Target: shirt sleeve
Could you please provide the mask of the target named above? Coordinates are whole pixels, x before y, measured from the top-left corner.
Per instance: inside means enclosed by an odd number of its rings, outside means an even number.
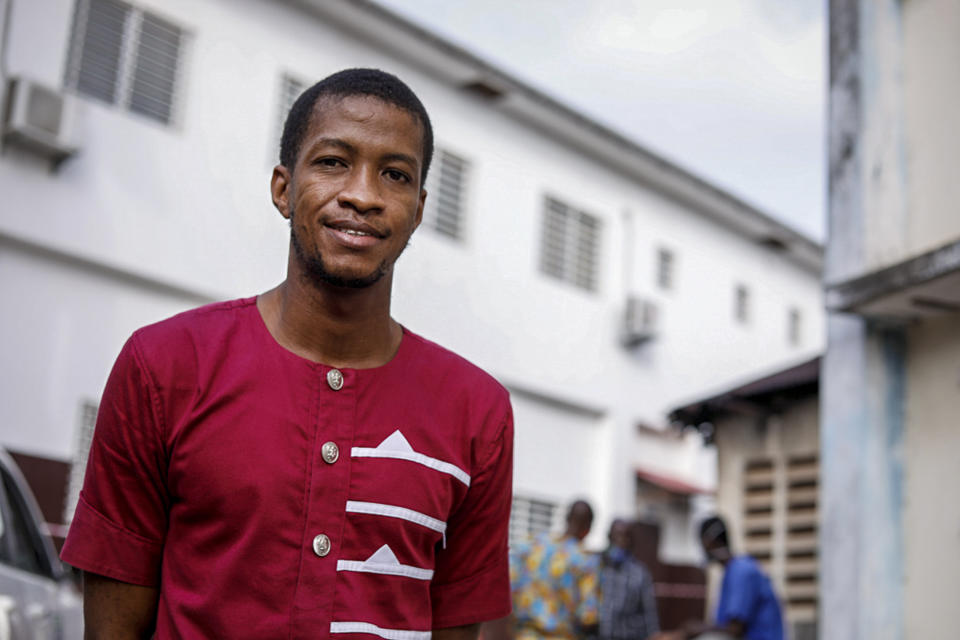
[[[598,556],[593,556],[587,559],[577,577],[578,603],[576,613],[576,619],[581,627],[589,627],[597,624],[599,617],[599,573],[600,569]]]
[[[511,505],[513,454],[513,414],[508,406],[497,433],[479,473],[474,475],[466,497],[448,523],[445,548],[438,552],[431,592],[434,629],[471,624],[499,618],[511,613],[511,603],[508,549],[509,516]]]
[[[101,401],[82,488],[74,516],[61,555],[64,561],[77,568],[126,582],[146,586],[158,586],[163,543],[167,525],[168,496],[165,479],[165,450],[161,433],[159,398],[137,348],[135,333],[124,346],[111,372]]]
[[[526,582],[525,578],[527,574],[525,567],[531,546],[529,542],[522,542],[514,548],[510,549],[509,556],[509,571],[511,590],[515,592],[524,586]]]
[[[647,634],[652,635],[660,631],[657,604],[655,596],[653,579],[649,571],[645,567],[643,570],[643,580],[641,588],[641,595],[643,611]]]
[[[733,559],[726,568],[723,581],[721,602],[717,614],[717,623],[722,624],[735,620],[746,623],[750,620],[753,609],[758,596],[756,573],[750,563],[741,559]]]

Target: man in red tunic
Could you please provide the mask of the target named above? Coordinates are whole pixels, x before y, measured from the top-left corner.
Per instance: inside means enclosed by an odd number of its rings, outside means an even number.
[[[271,183],[273,203],[292,226],[287,277],[278,287],[256,297],[209,305],[138,330],[123,347],[105,389],[83,488],[62,558],[84,571],[86,633],[92,638],[304,638],[416,640],[474,638],[479,622],[504,616],[510,611],[507,541],[512,465],[512,415],[507,392],[487,374],[461,358],[402,327],[389,316],[393,267],[421,219],[426,194],[423,185],[432,153],[432,129],[425,109],[410,89],[393,75],[355,68],[332,75],[306,91],[290,109]]]

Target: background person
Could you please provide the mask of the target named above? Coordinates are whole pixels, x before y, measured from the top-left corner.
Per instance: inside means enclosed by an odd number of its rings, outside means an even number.
[[[784,640],[781,608],[770,581],[753,558],[746,555],[734,556],[729,543],[727,526],[719,516],[712,516],[701,522],[700,537],[703,548],[709,560],[720,563],[724,568],[721,591],[714,624],[693,623],[686,628],[681,636],[689,639],[713,632],[721,632],[733,637],[751,640]]]
[[[645,640],[660,631],[652,578],[646,567],[631,553],[635,546],[633,529],[628,522],[622,519],[617,519],[611,524],[608,537],[609,545],[602,555],[600,575],[599,640]]]
[[[593,510],[587,502],[579,499],[570,506],[566,519],[566,531],[561,535],[543,534],[532,541],[520,545],[511,555],[511,577],[516,637],[520,640],[533,640],[543,638],[570,640],[595,634],[598,617],[598,557],[584,550],[582,542],[590,531],[593,519]]]

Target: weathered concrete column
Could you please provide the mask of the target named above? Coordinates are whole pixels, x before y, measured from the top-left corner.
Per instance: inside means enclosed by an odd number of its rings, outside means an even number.
[[[825,640],[900,640],[904,639],[902,520],[902,453],[905,357],[905,338],[902,329],[874,325],[859,316],[833,313],[828,316],[828,347],[823,363],[821,386],[821,416],[820,639]],[[832,0],[830,7],[829,228],[825,275],[828,284],[864,274],[900,252],[906,218],[900,61],[900,3],[895,0]]]

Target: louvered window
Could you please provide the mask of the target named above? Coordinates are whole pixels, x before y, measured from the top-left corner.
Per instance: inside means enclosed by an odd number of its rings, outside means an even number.
[[[786,530],[785,535],[786,555],[785,560],[786,612],[793,622],[815,622],[818,604],[818,492],[819,463],[817,454],[789,456],[786,460]]]
[[[758,560],[776,584],[782,585],[781,595],[788,624],[794,628],[794,638],[810,637],[802,635],[816,626],[818,603],[818,487],[819,467],[817,453],[798,453],[790,455],[750,459],[744,466],[743,520],[744,550]]]
[[[599,219],[585,212],[577,210],[553,198],[546,198],[541,241],[540,269],[543,273],[590,291],[597,289],[597,266],[599,255],[599,241],[600,223]]]
[[[83,482],[85,474],[88,456],[92,441],[98,410],[98,405],[90,401],[86,401],[81,404],[79,419],[74,437],[73,456],[69,478],[68,491],[64,507],[63,523],[71,523]]]
[[[656,280],[659,288],[665,290],[669,290],[673,288],[674,272],[674,255],[671,250],[664,248],[660,248],[657,252],[657,261]]]
[[[797,308],[791,308],[788,312],[788,343],[792,346],[799,346],[801,343],[801,331],[802,327],[801,320],[801,311]]]
[[[551,530],[556,513],[557,504],[549,501],[518,496],[514,496],[512,504],[510,519],[510,530],[509,537],[511,546],[537,535]]]
[[[116,0],[77,0],[65,85],[79,93],[120,107],[166,124],[175,120],[177,86],[185,41],[184,30],[154,14]]]
[[[749,322],[750,316],[750,293],[748,288],[744,285],[736,285],[734,293],[734,318],[740,323],[745,324]]]
[[[438,149],[427,182],[428,195],[424,213],[424,222],[428,227],[441,234],[456,240],[464,240],[465,191],[469,165],[465,160],[450,152]]]
[[[277,119],[274,130],[274,138],[271,153],[271,158],[274,162],[278,159],[283,130],[286,120],[290,110],[297,99],[306,88],[306,83],[291,75],[284,73],[281,77],[277,108]]]
[[[751,460],[746,464],[744,474],[744,536],[747,553],[769,566],[773,553],[774,528],[775,524],[775,490],[776,470],[773,459],[765,458]]]

